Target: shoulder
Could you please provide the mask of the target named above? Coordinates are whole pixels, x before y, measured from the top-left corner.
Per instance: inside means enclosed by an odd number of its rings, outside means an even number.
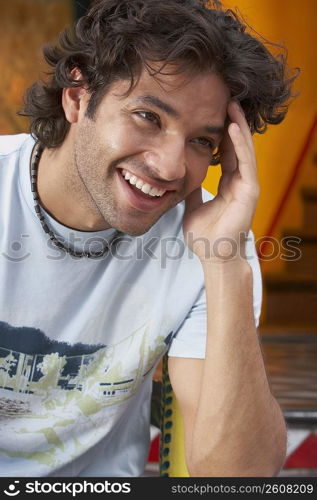
[[[20,134],[12,135],[1,135],[0,138],[0,157],[5,157],[14,153],[20,150],[24,143],[32,137],[28,134],[24,133]]]

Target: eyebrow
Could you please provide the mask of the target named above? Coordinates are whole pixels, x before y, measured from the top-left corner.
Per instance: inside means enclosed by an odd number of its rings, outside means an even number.
[[[154,106],[158,108],[167,113],[167,114],[176,118],[180,118],[180,114],[172,107],[157,97],[152,95],[144,95],[139,97],[138,96],[137,101],[144,104],[149,104]]]
[[[144,95],[137,98],[137,102],[143,104],[147,104],[152,105],[163,111],[167,114],[175,118],[179,119],[180,115],[178,111],[174,109],[174,108],[157,97],[152,95]],[[204,126],[203,125],[202,130],[208,134],[223,135],[226,126],[217,126],[208,124]]]
[[[203,129],[205,132],[210,134],[222,136],[224,134],[225,128],[224,126],[207,125],[203,127]]]

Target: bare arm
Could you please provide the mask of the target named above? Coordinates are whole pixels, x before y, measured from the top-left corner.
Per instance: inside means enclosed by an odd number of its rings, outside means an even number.
[[[252,270],[246,261],[240,259],[222,264],[212,264],[204,266],[208,316],[206,356],[205,360],[170,358],[169,367],[171,382],[183,416],[185,435],[186,462],[190,475],[208,477],[235,476],[275,476],[282,466],[285,458],[286,435],[284,419],[278,404],[270,392],[253,316],[252,287]]]

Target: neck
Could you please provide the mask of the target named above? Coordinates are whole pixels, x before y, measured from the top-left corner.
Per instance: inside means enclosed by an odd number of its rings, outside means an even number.
[[[38,167],[37,188],[41,206],[56,220],[60,223],[75,230],[84,231],[100,231],[110,228],[92,201],[79,176],[74,162],[73,155],[69,149],[66,140],[61,147],[49,149],[45,148],[41,156]]]

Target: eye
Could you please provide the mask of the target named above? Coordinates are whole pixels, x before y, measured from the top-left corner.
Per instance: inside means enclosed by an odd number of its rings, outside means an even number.
[[[193,138],[193,142],[197,143],[202,146],[207,148],[211,151],[213,151],[215,148],[216,147],[213,141],[208,138],[203,137],[199,137],[194,139]]]
[[[158,116],[155,113],[147,111],[137,111],[136,114],[142,118],[144,120],[152,123],[156,125],[160,126],[160,120]]]

